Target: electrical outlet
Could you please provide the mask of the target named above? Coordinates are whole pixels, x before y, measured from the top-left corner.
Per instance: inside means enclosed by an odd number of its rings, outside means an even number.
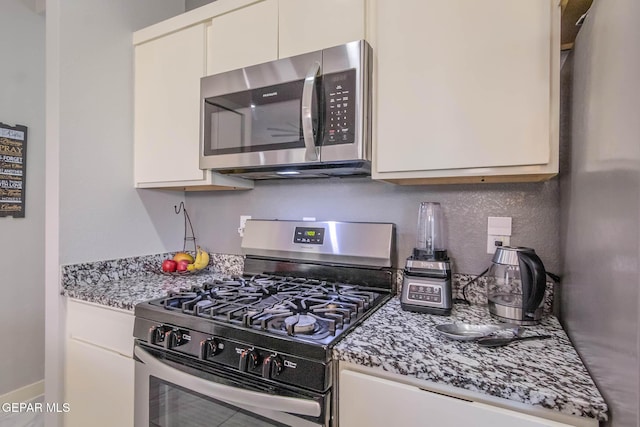
[[[494,254],[496,247],[501,246],[510,246],[510,236],[492,235],[488,235],[487,246],[487,254]]]
[[[242,237],[244,236],[244,231],[246,223],[247,220],[251,219],[251,216],[249,215],[244,215],[240,216],[240,225],[238,229],[237,230],[239,235]]]
[[[512,232],[512,217],[488,217],[487,232],[487,254],[494,254],[496,246],[510,246],[510,239]]]

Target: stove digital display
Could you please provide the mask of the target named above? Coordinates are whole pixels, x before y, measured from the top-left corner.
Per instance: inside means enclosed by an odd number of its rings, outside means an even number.
[[[297,227],[296,226],[294,236],[294,243],[298,243],[313,244],[322,245],[324,237],[325,232],[324,228]]]

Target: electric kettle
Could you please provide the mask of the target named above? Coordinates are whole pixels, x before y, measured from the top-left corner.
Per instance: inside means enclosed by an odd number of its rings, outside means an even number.
[[[487,294],[489,311],[491,315],[499,320],[524,325],[538,324],[542,317],[544,296],[546,287],[546,272],[542,262],[533,249],[524,247],[497,247],[487,277]]]

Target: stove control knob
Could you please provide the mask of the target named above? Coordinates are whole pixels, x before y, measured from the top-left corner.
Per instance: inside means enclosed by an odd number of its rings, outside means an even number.
[[[163,341],[165,331],[164,330],[164,326],[160,325],[158,325],[150,328],[148,332],[148,343],[151,344],[157,344]]]
[[[252,370],[258,365],[259,360],[259,356],[258,352],[252,349],[246,349],[242,351],[240,356],[239,369],[240,371],[245,372]]]
[[[205,360],[219,353],[219,341],[215,338],[210,338],[200,342],[200,359]]]
[[[262,377],[267,379],[274,378],[279,375],[282,371],[284,366],[283,361],[278,355],[272,355],[264,359],[262,369]]]
[[[164,347],[167,349],[171,349],[179,346],[185,343],[183,341],[183,335],[181,331],[175,330],[169,330],[165,332],[164,339]]]

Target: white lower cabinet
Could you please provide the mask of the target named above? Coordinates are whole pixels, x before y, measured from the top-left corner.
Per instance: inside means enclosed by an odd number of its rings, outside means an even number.
[[[577,425],[589,425],[598,426],[597,422],[583,422],[575,416],[577,423],[568,424],[478,402],[427,391],[417,386],[394,381],[363,373],[342,369],[339,378],[339,427],[355,427],[359,426],[376,427],[400,426],[405,427],[453,426],[494,427],[533,427],[550,426],[557,427]]]
[[[134,315],[130,313],[70,300],[67,306],[67,332],[65,370],[65,402],[69,404],[70,410],[64,416],[64,427],[84,427],[88,426],[101,427],[133,427],[134,417],[134,361],[132,357]]]
[[[133,359],[112,351],[108,350],[74,339],[69,339],[67,345],[65,393],[65,400],[70,406],[70,411],[65,414],[65,427],[82,427],[91,426],[96,427],[133,426],[134,412],[134,363]]]

